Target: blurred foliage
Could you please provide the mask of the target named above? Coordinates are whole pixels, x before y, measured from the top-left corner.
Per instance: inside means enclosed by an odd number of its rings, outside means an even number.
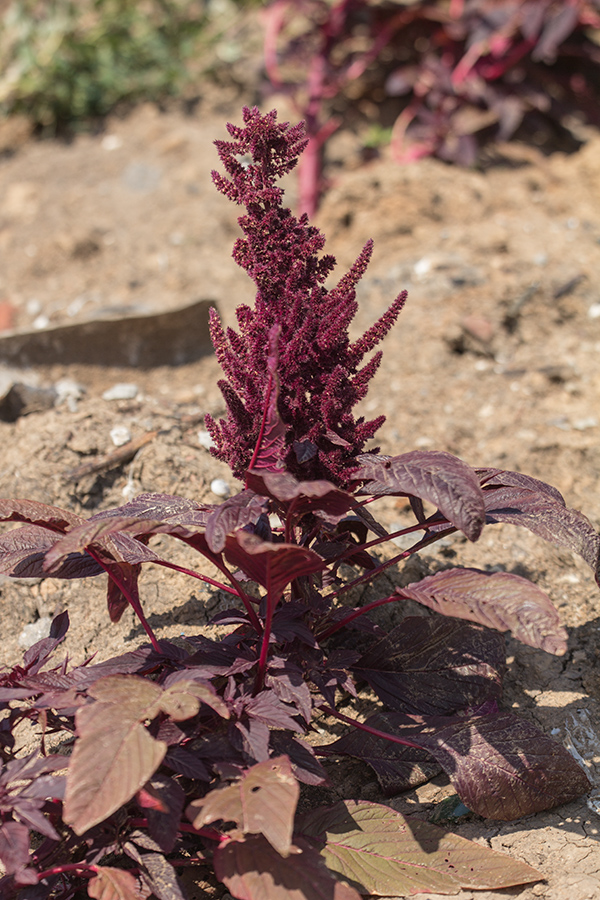
[[[201,67],[198,62],[219,35],[219,23],[226,23],[239,7],[253,5],[247,2],[228,0],[8,0],[0,26],[0,114],[25,114],[37,127],[56,132],[81,120],[102,116],[123,102],[130,103],[140,100],[160,100],[183,91]]]
[[[589,128],[600,128],[600,0],[268,0],[265,13],[265,67],[273,87],[291,99],[298,115],[308,123],[309,151],[300,160],[301,208],[311,214],[316,208],[322,182],[319,156],[333,132],[340,126],[369,127],[364,149],[376,149],[389,139],[393,157],[403,163],[430,155],[465,166],[477,165],[483,150],[493,152],[493,145],[518,137],[544,148],[570,150],[580,146]]]

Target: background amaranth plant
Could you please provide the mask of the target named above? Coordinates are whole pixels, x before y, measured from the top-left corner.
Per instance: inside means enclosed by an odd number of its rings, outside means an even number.
[[[476,541],[485,525],[510,521],[581,555],[600,579],[600,538],[583,514],[567,508],[557,489],[527,475],[490,468],[475,469],[443,451],[414,451],[387,458],[362,450],[379,423],[356,422],[342,404],[344,382],[354,406],[378,363],[378,355],[359,367],[397,317],[404,296],[354,345],[345,331],[355,309],[354,288],[368,261],[369,249],[331,292],[322,284],[334,261],[318,255],[324,240],[315,229],[283,208],[275,179],[294,165],[305,141],[300,127],[284,126],[252,109],[219,148],[229,179],[216,175],[217,187],[247,208],[235,254],[258,284],[256,306],[240,309],[239,332],[212,324],[229,412],[224,422],[209,422],[219,453],[245,482],[243,491],[217,506],[165,494],[147,494],[85,520],[73,513],[28,500],[0,500],[0,519],[22,525],[0,537],[0,571],[13,577],[77,578],[107,572],[109,617],[116,623],[129,603],[139,617],[151,642],[111,660],[74,666],[54,658],[69,625],[66,611],[55,618],[50,636],[28,650],[21,664],[0,674],[0,858],[7,873],[0,881],[1,898],[69,900],[85,887],[92,898],[184,900],[186,893],[177,871],[208,867],[238,900],[376,896],[505,887],[541,880],[535,869],[381,804],[350,799],[333,804],[297,813],[301,789],[314,791],[328,779],[319,757],[351,756],[370,764],[388,797],[445,770],[465,807],[477,814],[507,821],[568,801],[589,789],[588,778],[564,747],[501,706],[505,630],[528,645],[561,655],[567,635],[546,593],[517,574],[466,569],[444,570],[355,608],[337,603],[348,590],[457,530]],[[231,595],[233,605],[212,620],[231,629],[220,642],[197,633],[180,642],[158,641],[144,615],[137,587],[140,568],[147,562],[184,572]],[[221,581],[158,556],[150,539],[168,533],[194,549],[220,571]],[[410,498],[415,524],[389,535],[369,510],[385,494]],[[368,614],[379,606],[410,599],[443,615],[407,617],[386,634]],[[310,742],[315,715],[348,723],[348,732],[324,747]],[[41,729],[40,752],[21,759],[16,752],[16,728],[26,719]],[[414,533],[415,544],[383,562],[374,552],[381,543]],[[349,709],[363,684],[379,699],[377,710],[364,721],[359,708]],[[285,352],[299,329],[297,349],[312,349],[311,366]],[[47,752],[58,738],[72,753]]]
[[[300,116],[306,120],[310,142],[300,169],[300,206],[310,214],[314,213],[322,187],[321,158],[323,147],[342,122],[357,122],[356,110],[366,105],[376,109],[380,117],[371,133],[378,140],[391,141],[393,156],[402,163],[430,155],[465,166],[476,164],[481,147],[519,135],[526,140],[567,149],[580,146],[582,125],[600,126],[597,98],[600,75],[600,0],[416,0],[410,3],[372,0],[271,0],[265,15],[265,66],[273,88],[290,96]]]

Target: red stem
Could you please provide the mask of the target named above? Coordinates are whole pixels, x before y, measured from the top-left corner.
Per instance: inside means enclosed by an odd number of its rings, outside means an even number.
[[[156,563],[162,566],[187,575],[202,581],[223,591],[239,597],[239,593],[234,589],[216,581],[206,576],[165,560],[157,560]]]
[[[340,595],[350,589],[365,581],[370,580],[390,566],[412,555],[432,543],[456,531],[456,528],[450,528],[440,533],[434,533],[426,536],[420,541],[412,547],[379,565],[376,569],[367,571],[362,575],[335,591],[327,595],[326,599],[331,599]]]
[[[336,710],[326,705],[320,705],[318,708],[325,713],[374,736],[388,740],[391,742],[418,749],[422,749],[419,745],[407,739],[401,738],[391,734],[372,727],[368,726],[340,713]],[[313,749],[318,753],[320,748],[315,746]]]
[[[90,878],[97,873],[97,867],[93,865],[89,865],[85,863],[80,862],[78,863],[64,864],[55,866],[38,874],[38,881],[41,881],[46,878],[55,875],[65,874],[71,872],[79,872],[80,876]]]
[[[278,601],[272,602],[272,593],[270,573],[270,569],[267,567],[266,589],[267,593],[266,598],[266,613],[257,673],[253,692],[255,695],[261,690],[263,685],[267,662],[273,614]]]
[[[403,599],[402,595],[394,595],[374,601],[366,606],[355,610],[346,617],[322,632],[316,635],[316,639],[319,643],[329,637],[334,633],[345,626],[358,617],[382,605]]]
[[[115,574],[115,566],[119,566],[116,560],[113,566],[105,563],[95,551],[88,547],[87,551],[92,558],[106,571],[109,577],[119,588],[122,592],[138,617],[143,627],[146,632],[155,651],[161,653],[159,644],[145,616],[140,602],[133,597],[125,585],[124,581]]]

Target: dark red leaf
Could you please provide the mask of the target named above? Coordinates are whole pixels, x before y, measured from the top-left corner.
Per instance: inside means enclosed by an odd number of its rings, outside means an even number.
[[[0,572],[11,577],[33,578],[46,578],[49,574],[44,567],[45,554],[61,539],[61,534],[36,525],[27,525],[0,536]],[[82,557],[77,553],[66,556],[59,567],[52,573],[52,577],[67,579],[92,576],[103,573],[103,568],[89,556]]]
[[[385,796],[393,796],[427,781],[441,771],[441,766],[426,750],[402,745],[354,728],[333,743],[326,746],[327,755],[332,754],[348,755],[368,763],[374,770]],[[371,728],[401,736],[402,726],[407,733],[414,726],[406,725],[406,718],[402,713],[380,712],[369,717],[364,723]]]
[[[246,764],[262,763],[269,760],[270,754],[270,728],[264,721],[244,716],[235,722],[230,733],[231,744],[241,752]]]
[[[265,542],[257,536],[244,531],[239,531],[227,537],[225,553],[227,559],[268,590],[270,603],[274,606],[278,601],[285,587],[296,578],[323,570],[323,560],[310,549],[293,544]]]
[[[215,850],[214,859],[215,873],[237,900],[306,900],[361,900],[360,894],[353,888],[337,879],[329,870],[320,854],[303,840],[299,839],[291,854],[284,859],[261,834],[242,841],[230,841],[221,845]]]
[[[505,661],[504,638],[498,633],[463,621],[437,618],[408,617],[368,651],[351,667],[356,675],[365,679],[373,688],[386,705],[398,711],[413,714],[448,714],[472,706],[478,706],[490,699],[499,699],[501,692],[501,675]]]
[[[293,504],[294,515],[300,516],[309,513],[315,513],[330,524],[336,524],[352,509],[358,505],[352,495],[338,488],[326,480],[310,481],[299,481],[288,472],[274,472],[258,471],[250,469],[247,474],[247,485],[258,494],[270,497],[288,507]]]
[[[384,495],[415,496],[433,503],[447,519],[473,542],[479,537],[485,521],[485,508],[479,480],[474,470],[461,460],[444,451],[413,451],[394,457],[379,457],[364,455],[360,458],[362,466],[355,475],[356,479],[366,483],[359,493],[379,496]]]
[[[145,806],[144,810],[148,823],[148,830],[150,835],[165,853],[171,852],[177,839],[178,828],[185,803],[185,794],[181,786],[171,778],[158,772],[146,784],[140,793],[144,791],[148,792],[148,801],[153,801]]]
[[[291,717],[296,715],[296,708],[280,700],[274,690],[263,690],[244,704],[244,713],[252,718],[262,722],[270,728],[278,728],[303,733],[304,729]]]
[[[547,64],[553,64],[556,59],[558,48],[573,31],[579,22],[580,11],[577,6],[561,4],[559,8],[551,14],[543,29],[542,33],[531,55],[534,62],[542,61]]]
[[[267,501],[265,497],[258,496],[252,491],[245,490],[227,500],[213,511],[207,520],[206,531],[206,538],[208,545],[213,552],[220,553],[225,547],[227,535],[238,529],[250,524],[255,524],[261,515],[266,511]]]
[[[29,676],[37,674],[58,645],[64,640],[69,626],[69,620],[68,613],[66,610],[54,618],[51,625],[50,635],[37,642],[29,648],[24,655],[23,662]]]
[[[195,501],[176,495],[156,493],[143,493],[122,506],[100,512],[91,517],[88,521],[100,520],[110,518],[136,518],[141,521],[146,520],[168,521],[174,524],[194,524],[199,526],[205,524],[212,511],[218,507],[208,504],[200,504]]]
[[[441,571],[420,581],[396,590],[400,595],[416,601],[442,614],[468,620],[501,631],[511,631],[514,637],[526,644],[561,656],[567,649],[567,634],[549,597],[539,588],[528,580],[511,573],[502,572],[490,573],[470,568]]]
[[[0,521],[18,521],[41,526],[55,532],[64,533],[72,527],[84,522],[83,518],[69,511],[44,504],[36,501],[17,499],[13,500],[1,499],[0,504]]]
[[[12,821],[7,821],[0,824],[0,858],[6,873],[15,875],[15,880],[21,884],[37,884],[37,873],[32,869],[27,869],[30,859],[30,851],[29,830],[25,825]]]
[[[481,485],[484,490],[494,487],[515,487],[529,490],[546,495],[560,504],[566,506],[564,498],[557,488],[543,481],[522,473],[494,468],[479,468],[475,470],[480,480]]]
[[[269,665],[265,683],[267,687],[271,688],[279,699],[287,703],[293,704],[306,722],[310,721],[312,713],[312,699],[309,687],[304,679],[302,670],[287,660],[272,661]]]
[[[291,763],[293,773],[300,782],[313,785],[322,784],[327,781],[327,773],[315,756],[312,747],[300,738],[283,731],[273,731],[270,737],[270,744],[273,752],[279,755],[287,754]]]
[[[132,517],[107,517],[99,519],[91,519],[74,528],[56,543],[46,556],[46,572],[52,574],[56,566],[72,553],[83,553],[87,548],[95,545],[111,558],[134,565],[147,561],[157,561],[157,555],[146,546],[126,532],[133,531],[143,534],[154,534],[152,526],[161,524],[154,521],[142,521]]]
[[[406,736],[429,752],[440,764],[450,777],[462,801],[470,810],[488,818],[509,821],[571,801],[589,790],[590,784],[586,774],[564,747],[541,732],[532,724],[507,711],[461,718],[431,720],[428,731],[418,734],[406,732]]]
[[[165,757],[164,764],[178,774],[194,779],[207,782],[211,781],[211,775],[205,764],[191,751],[179,746],[174,746],[169,748]]]
[[[598,583],[600,584],[600,536],[586,517],[578,511],[566,507],[559,492],[551,493],[547,488],[528,487],[510,483],[500,487],[495,487],[495,483],[501,480],[513,482],[515,473],[502,473],[484,486],[484,498],[486,510],[486,521],[491,524],[501,522],[522,526],[551,543],[578,553],[593,569]]]

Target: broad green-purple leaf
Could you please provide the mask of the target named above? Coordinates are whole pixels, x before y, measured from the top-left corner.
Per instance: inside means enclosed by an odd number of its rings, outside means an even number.
[[[154,682],[140,676],[115,674],[106,676],[96,681],[88,690],[88,695],[103,703],[111,703],[121,707],[133,707],[134,711],[140,713],[140,718],[153,718],[160,709],[160,701],[163,695],[162,688]]]
[[[366,483],[360,493],[379,496],[386,495],[414,496],[432,502],[448,520],[472,541],[477,540],[485,522],[485,511],[483,495],[476,472],[460,459],[444,451],[412,451],[395,457],[370,457],[365,454],[359,459],[363,464],[353,477]]]
[[[148,561],[156,561],[156,554],[129,534],[127,530],[144,533],[143,528],[148,528],[147,533],[153,533],[153,526],[161,524],[154,521],[146,521],[142,524],[138,519],[132,517],[91,519],[75,527],[57,542],[46,556],[46,571],[51,574],[55,567],[70,554],[83,551],[96,544],[114,558],[132,565]]]
[[[15,821],[8,820],[0,823],[0,860],[6,873],[14,875],[18,884],[36,884],[38,880],[36,871],[28,868],[30,860],[30,843],[29,828],[25,825]]]
[[[361,900],[360,894],[353,888],[336,878],[329,870],[320,854],[302,839],[298,839],[289,856],[283,858],[262,835],[248,837],[245,841],[230,841],[218,847],[214,854],[215,875],[224,883],[236,900]]]
[[[566,651],[567,634],[548,595],[530,581],[512,573],[500,572],[490,573],[470,568],[441,571],[420,581],[396,590],[400,595],[414,600],[443,615],[461,618],[504,632],[510,630],[515,638],[528,645],[559,655]]]
[[[319,749],[335,755],[347,755],[364,761],[373,768],[385,796],[393,796],[427,781],[441,771],[441,767],[428,752],[422,749],[398,744],[356,728],[353,728],[335,742]],[[380,712],[371,716],[365,721],[366,725],[377,730],[402,736],[396,720],[400,719],[406,731],[411,727],[406,724],[406,717],[402,714],[390,712]]]
[[[203,798],[192,802],[186,813],[197,829],[216,820],[234,821],[245,834],[262,834],[279,854],[286,857],[290,852],[295,811],[299,793],[299,785],[292,772],[290,761],[285,755],[256,764],[244,772],[240,779],[224,787],[213,790]]]
[[[81,516],[66,510],[31,500],[13,499],[1,499],[0,504],[0,521],[17,521],[42,526],[52,531],[63,533],[85,521]]]
[[[88,896],[94,900],[141,900],[143,895],[139,888],[137,880],[131,873],[125,870],[107,866],[95,866],[96,874],[89,880],[87,886]]]
[[[593,570],[597,581],[600,585],[600,536],[583,513],[569,508],[546,490],[534,490],[515,486],[491,487],[486,484],[483,492],[486,510],[486,521],[491,524],[502,522],[524,527],[551,543],[568,549],[580,555]]]
[[[250,524],[255,524],[261,515],[266,511],[267,501],[265,497],[258,496],[252,491],[244,490],[227,500],[213,511],[207,520],[206,531],[206,539],[209,547],[214,553],[219,553],[224,549],[227,535],[238,529]]]
[[[26,525],[0,536],[0,573],[15,577],[27,577],[46,578],[49,574],[44,567],[45,554],[61,539],[61,534],[36,525]],[[66,579],[92,576],[104,572],[100,565],[89,556],[82,557],[78,554],[66,556],[59,567],[53,572],[52,577]]]
[[[352,495],[338,488],[333,484],[325,480],[299,481],[288,472],[272,472],[249,470],[247,474],[247,485],[258,494],[270,497],[288,506],[293,504],[294,514],[298,516],[311,512],[318,515],[330,524],[337,524],[349,511],[358,505]]]
[[[543,876],[530,866],[415,818],[407,818],[390,808],[379,804],[349,800],[312,811],[301,818],[297,829],[302,835],[319,843],[328,868],[355,886],[363,894],[382,896],[410,895],[423,892],[458,893],[460,889],[499,889],[543,880]]]
[[[268,590],[270,602],[275,605],[287,585],[297,577],[320,571],[323,567],[323,559],[310,549],[293,544],[267,542],[254,535],[242,530],[227,538],[225,554],[227,559]]]
[[[63,817],[77,834],[82,834],[94,825],[99,824],[132,798],[139,789],[150,779],[161,763],[167,750],[166,744],[153,738],[142,723],[155,717],[160,709],[161,687],[146,679],[131,675],[125,676],[115,675],[100,679],[88,691],[97,701],[81,708],[76,713],[77,738],[69,766]]]
[[[168,853],[172,851],[176,841],[179,825],[186,800],[185,794],[181,786],[172,778],[164,774],[156,773],[135,796],[138,804],[143,810],[148,821],[148,830],[150,835],[157,843],[163,852]]]
[[[532,724],[507,711],[487,715],[439,720],[423,733],[407,735],[431,754],[449,775],[463,803],[471,810],[484,817],[508,821],[557,806],[575,799],[589,790],[590,786],[587,775],[563,746],[545,735]]]
[[[504,638],[498,633],[458,619],[413,616],[405,619],[387,635],[371,647],[352,667],[354,673],[367,681],[387,706],[397,711],[420,715],[450,714],[471,706],[479,706],[488,700],[498,700],[501,694],[501,676],[505,662]]]
[[[211,685],[189,679],[181,679],[169,685],[160,698],[160,709],[166,713],[175,721],[181,721],[193,717],[199,711],[200,703],[204,703],[212,708],[223,718],[229,718],[229,711],[227,706],[214,690]]]
[[[566,504],[563,496],[557,488],[543,481],[523,473],[493,468],[476,468],[476,473],[484,490],[494,487],[500,487],[509,486],[528,490],[547,495],[565,508]]]
[[[146,872],[142,872],[142,879],[152,892],[152,897],[158,900],[188,900],[182,890],[175,869],[162,853],[152,852],[140,854],[141,860]]]

